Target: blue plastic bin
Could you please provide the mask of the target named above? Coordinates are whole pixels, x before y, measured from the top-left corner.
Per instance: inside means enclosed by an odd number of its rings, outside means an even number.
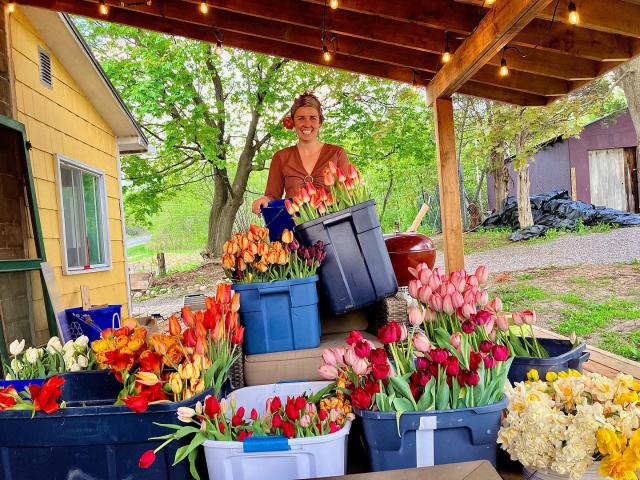
[[[73,340],[84,334],[92,341],[99,339],[103,329],[110,328],[120,328],[121,305],[110,305],[106,307],[93,309],[85,311],[80,307],[68,309],[65,310],[69,331]]]
[[[76,406],[75,403],[83,403],[88,402],[94,405],[102,403],[109,405],[113,404],[123,385],[107,370],[88,370],[90,371],[68,372],[57,375],[65,379],[62,395],[62,399],[70,406]],[[37,378],[39,379],[21,380],[0,380],[0,389],[11,385],[19,392],[23,392],[30,384],[41,385],[45,382],[46,378]]]
[[[557,372],[572,369],[582,371],[584,362],[589,359],[590,353],[586,351],[586,344],[582,343],[578,345],[574,348],[569,340],[551,339],[538,339],[541,345],[546,349],[550,356],[547,358],[515,357],[511,365],[508,375],[508,379],[512,384],[527,380],[527,372],[532,369],[537,369],[539,376],[542,380],[548,371],[552,371]]]
[[[95,478],[103,480],[141,479],[180,480],[191,478],[187,460],[172,467],[176,449],[190,441],[190,437],[172,443],[158,452],[156,462],[148,469],[140,469],[137,463],[141,454],[160,445],[161,441],[148,441],[150,437],[164,435],[172,431],[153,423],[173,424],[177,422],[176,410],[181,406],[192,406],[198,401],[202,401],[210,391],[183,402],[151,405],[146,412],[136,413],[123,406],[92,405],[86,398],[76,397],[71,402],[86,404],[81,407],[69,407],[49,415],[38,412],[33,420],[29,411],[4,411],[0,417],[0,460],[0,477],[4,480],[18,480],[42,478],[61,480],[73,478]]]
[[[398,425],[395,412],[375,412],[368,410],[355,410],[356,415],[362,419],[363,429],[372,471],[390,470],[480,460],[487,460],[496,466],[497,439],[503,409],[507,407],[507,401],[504,397],[500,402],[484,406],[452,410],[408,412],[402,414]]]
[[[287,211],[284,204],[284,199],[274,200],[269,202],[267,207],[262,207],[261,211],[265,224],[269,231],[269,237],[270,241],[276,241],[280,240],[282,232],[285,228],[293,231],[295,224],[291,216]]]
[[[295,230],[305,245],[310,246],[321,240],[325,245],[326,258],[318,272],[328,305],[333,314],[337,315],[372,304],[396,293],[398,288],[396,278],[384,240],[375,207],[375,201],[371,200],[338,212],[298,225]]]
[[[320,325],[318,307],[318,297],[316,285],[319,277],[314,276],[302,279],[284,280],[265,283],[235,284],[232,289],[240,294],[240,321],[245,328],[243,348],[246,354],[258,354],[301,349],[315,348],[320,345]]]
[[[0,388],[4,388],[11,385],[15,388],[17,392],[21,392],[25,390],[28,386],[33,384],[38,385],[42,385],[46,379],[44,378],[37,378],[39,379],[21,380],[0,380]]]

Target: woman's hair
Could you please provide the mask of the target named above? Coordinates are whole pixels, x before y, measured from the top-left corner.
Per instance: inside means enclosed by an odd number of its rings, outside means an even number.
[[[290,110],[290,116],[293,120],[296,110],[302,107],[311,107],[317,110],[319,115],[319,118],[321,125],[324,121],[324,117],[322,111],[322,107],[320,101],[312,92],[306,91],[297,97],[296,97]]]

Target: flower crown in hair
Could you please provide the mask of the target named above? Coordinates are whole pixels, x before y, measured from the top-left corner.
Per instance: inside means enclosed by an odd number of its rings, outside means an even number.
[[[294,127],[294,123],[293,119],[289,116],[285,116],[282,120],[282,123],[285,129],[286,128],[288,130],[292,130]]]

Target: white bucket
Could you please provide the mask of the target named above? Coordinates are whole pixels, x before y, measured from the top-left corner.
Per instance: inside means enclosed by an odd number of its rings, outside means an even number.
[[[523,476],[524,480],[565,480],[569,479],[569,475],[563,475],[552,472],[546,472],[539,470],[530,471],[525,467],[523,470]],[[600,466],[600,462],[594,462],[582,476],[582,480],[603,480],[603,477],[597,472]]]
[[[347,422],[343,428],[336,433],[315,437],[290,439],[273,437],[251,438],[241,442],[205,441],[203,445],[210,480],[289,480],[345,475],[347,455],[347,443],[351,422]],[[306,393],[313,393],[325,387],[330,382],[298,382],[292,383],[274,384],[242,388],[231,393],[226,399],[235,399],[237,407],[243,406],[248,413],[253,407],[261,414],[265,413],[266,399],[278,395],[285,401],[287,396],[296,396]]]

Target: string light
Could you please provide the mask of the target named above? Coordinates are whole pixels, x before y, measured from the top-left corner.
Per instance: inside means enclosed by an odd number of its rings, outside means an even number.
[[[214,51],[217,55],[222,55],[223,51],[223,46],[222,44],[223,40],[223,36],[222,32],[221,32],[216,29],[215,33],[216,45]]]
[[[485,6],[489,7],[493,5],[495,1],[496,0],[485,0]]]
[[[329,3],[330,8],[334,10],[338,8],[339,4],[339,1],[337,0],[330,0]]]
[[[13,13],[15,10],[15,3],[13,2],[9,2],[7,6],[7,9],[8,13]]]
[[[108,15],[109,11],[109,7],[106,5],[105,0],[100,0],[99,11],[100,14],[105,16]]]
[[[418,91],[418,87],[415,70],[413,70],[413,76],[411,89],[413,93],[417,93]]]
[[[443,64],[444,63],[448,63],[451,59],[451,55],[449,46],[448,41],[448,32],[445,32],[445,46],[444,51],[441,58]]]
[[[499,75],[503,77],[505,77],[509,74],[509,70],[508,68],[506,59],[503,57],[501,60],[501,65],[499,71]]]
[[[209,8],[206,1],[201,1],[199,6],[199,10],[202,14],[206,15],[208,13],[209,9]]]
[[[579,16],[575,3],[572,1],[570,1],[568,7],[568,18],[570,23],[574,25],[578,24],[579,22]]]
[[[324,45],[322,46],[323,56],[324,60],[327,62],[331,61],[331,59],[332,57],[330,52],[326,45]]]

